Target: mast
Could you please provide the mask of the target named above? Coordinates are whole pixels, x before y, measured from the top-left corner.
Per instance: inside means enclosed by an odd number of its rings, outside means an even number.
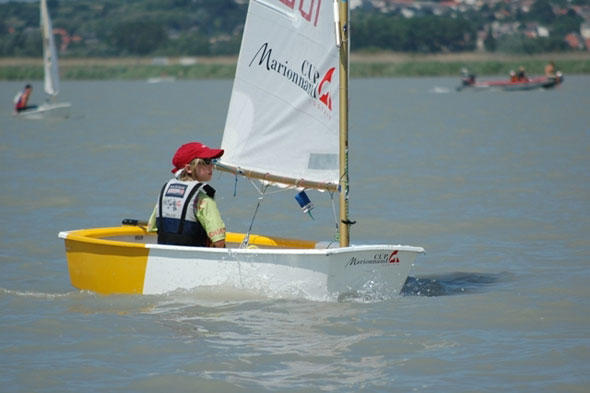
[[[339,55],[339,112],[340,116],[339,120],[340,150],[339,154],[340,184],[340,201],[339,205],[340,221],[339,225],[340,231],[340,247],[349,247],[350,227],[348,200],[349,181],[348,168],[348,80],[349,58],[349,5],[348,0],[334,0],[338,1],[339,15],[339,23],[338,27],[340,40]]]

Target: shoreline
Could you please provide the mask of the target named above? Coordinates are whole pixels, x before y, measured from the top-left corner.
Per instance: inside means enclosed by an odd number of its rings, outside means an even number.
[[[507,75],[510,70],[524,66],[529,74],[542,74],[546,63],[552,60],[564,74],[590,74],[590,52],[549,53],[527,56],[484,53],[434,54],[412,54],[385,52],[376,53],[352,53],[350,58],[351,66],[351,78],[441,76],[458,76],[463,67],[480,76],[493,75]],[[142,79],[157,77],[173,77],[177,79],[233,79],[238,56],[221,57],[134,57],[112,58],[60,58],[60,70],[63,80]],[[0,80],[39,80],[43,78],[42,58],[0,58]]]

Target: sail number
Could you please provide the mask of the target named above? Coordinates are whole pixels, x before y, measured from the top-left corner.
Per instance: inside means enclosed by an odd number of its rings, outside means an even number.
[[[320,8],[321,4],[321,0],[278,0],[284,4],[291,9],[294,10],[296,6],[296,3],[298,3],[298,9],[302,17],[306,20],[311,23],[315,26],[317,26]]]

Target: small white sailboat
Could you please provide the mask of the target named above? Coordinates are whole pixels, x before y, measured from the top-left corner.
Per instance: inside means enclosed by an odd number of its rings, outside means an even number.
[[[43,48],[44,78],[44,90],[49,96],[47,100],[43,103],[34,108],[18,112],[18,115],[26,117],[42,117],[46,114],[50,113],[61,117],[67,117],[69,114],[70,102],[55,102],[60,90],[60,84],[58,60],[57,51],[55,45],[51,20],[48,10],[46,0],[40,0],[40,26],[42,34]]]
[[[156,244],[156,236],[147,232],[145,227],[129,225],[62,232],[58,236],[64,239],[71,282],[77,288],[103,293],[159,294],[180,289],[190,289],[203,286],[221,286],[255,291],[271,297],[294,297],[318,300],[332,300],[349,295],[365,295],[376,288],[385,296],[399,294],[417,254],[424,252],[423,248],[400,245],[349,245],[348,193],[348,53],[349,47],[348,2],[335,0],[333,6],[327,2],[251,0],[249,7],[222,144],[225,153],[217,168],[260,180],[262,184],[297,189],[317,189],[340,194],[339,244],[246,234],[227,233],[225,249],[163,245]]]

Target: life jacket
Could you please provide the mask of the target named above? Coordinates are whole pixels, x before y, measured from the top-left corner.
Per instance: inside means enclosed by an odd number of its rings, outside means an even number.
[[[13,100],[15,104],[15,110],[17,110],[17,111],[25,109],[26,107],[27,101],[26,103],[24,97],[25,99],[24,89],[23,91],[17,94]]]
[[[163,187],[160,193],[156,223],[158,230],[158,244],[164,244],[206,247],[210,245],[210,241],[205,230],[195,216],[194,209],[199,192],[204,191],[209,197],[214,198],[215,191],[209,184],[192,181],[187,182],[175,179],[171,179]]]

